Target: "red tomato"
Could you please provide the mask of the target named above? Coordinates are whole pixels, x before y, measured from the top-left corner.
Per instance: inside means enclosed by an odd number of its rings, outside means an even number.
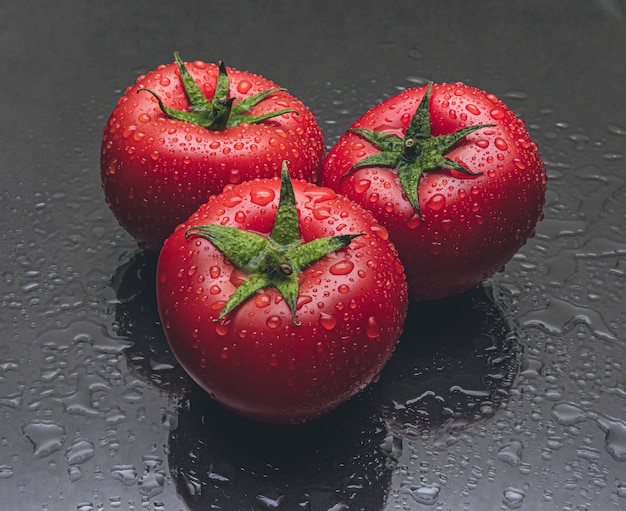
[[[278,208],[282,181],[275,178],[254,180],[226,188],[222,194],[211,198],[167,239],[160,254],[157,271],[157,294],[158,306],[165,332],[174,354],[193,379],[221,404],[240,415],[266,422],[283,423],[304,422],[327,412],[357,393],[375,379],[391,355],[401,332],[407,305],[407,291],[403,268],[385,230],[362,208],[331,190],[300,180],[293,182],[293,216],[286,220]],[[228,257],[202,233],[222,226],[235,227],[251,238]],[[300,268],[301,250],[327,241],[330,237],[341,239],[343,246]],[[264,268],[275,284],[249,288],[250,294],[231,307],[235,295],[262,274]],[[286,258],[264,256],[277,246],[283,247]],[[230,250],[237,244],[228,236],[223,249]],[[256,240],[266,244],[266,249],[251,248]],[[292,296],[286,283],[290,278],[295,287]],[[284,271],[284,259],[293,271]]]
[[[158,252],[167,236],[212,195],[220,193],[225,186],[258,177],[279,176],[282,160],[289,160],[296,171],[294,177],[315,181],[319,172],[325,149],[322,133],[312,113],[296,98],[263,77],[229,68],[199,61],[184,64],[176,54],[177,63],[165,65],[137,78],[136,84],[128,88],[120,99],[104,129],[101,157],[101,176],[106,200],[120,223],[137,241],[142,248]]]
[[[330,151],[324,162],[320,183],[342,193],[370,211],[387,230],[405,266],[410,296],[416,300],[438,299],[465,291],[477,285],[503,267],[533,233],[545,203],[546,173],[536,146],[521,121],[495,96],[460,83],[433,85],[405,90],[375,106],[355,122]]]

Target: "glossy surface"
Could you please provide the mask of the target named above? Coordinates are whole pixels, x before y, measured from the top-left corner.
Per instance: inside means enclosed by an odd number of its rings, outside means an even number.
[[[94,3],[14,2],[2,11],[0,162],[2,170],[0,316],[0,493],[6,509],[81,510],[204,510],[212,503],[225,509],[333,509],[534,510],[623,509],[626,505],[626,347],[624,306],[626,217],[625,147],[626,143],[626,25],[624,0],[496,2],[331,2],[271,2],[187,2],[180,10],[152,2]],[[549,173],[548,202],[535,238],[481,291],[451,301],[412,308],[406,334],[376,386],[315,424],[285,431],[238,420],[211,402],[192,385],[169,353],[154,307],[153,264],[119,226],[103,200],[98,165],[102,129],[125,85],[169,57],[176,48],[189,59],[219,60],[263,75],[289,89],[317,115],[329,145],[367,108],[401,89],[429,81],[463,81],[496,94],[525,119]]]

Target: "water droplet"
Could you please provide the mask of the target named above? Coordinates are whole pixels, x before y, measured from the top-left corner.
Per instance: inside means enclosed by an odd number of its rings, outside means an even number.
[[[438,499],[440,492],[440,487],[434,484],[432,485],[423,485],[417,488],[412,489],[410,493],[413,498],[419,503],[425,505],[432,505],[436,503]]]
[[[217,323],[215,323],[215,331],[218,335],[222,336],[226,336],[228,334],[230,327],[230,321],[221,321]]]
[[[223,359],[227,359],[229,355],[229,351],[227,346],[224,346],[221,351],[220,353],[220,357]]]
[[[504,501],[505,505],[510,509],[518,509],[522,507],[526,495],[522,490],[510,487],[503,491]]]
[[[507,444],[500,448],[497,454],[497,458],[502,461],[512,466],[518,466],[520,463],[523,449],[523,445],[520,441],[516,440],[512,440]]]
[[[266,206],[275,199],[275,193],[273,189],[265,187],[259,186],[254,186],[250,191],[250,200],[255,204],[262,206]]]
[[[505,140],[500,137],[496,137],[494,141],[494,145],[500,150],[505,151],[508,149],[508,145]]]
[[[256,295],[254,299],[255,305],[260,308],[268,307],[271,303],[271,296],[266,293],[262,293],[257,295]]]
[[[277,316],[273,315],[274,316],[270,316],[266,321],[266,324],[268,328],[273,329],[279,328],[281,326],[282,322],[281,318]]]
[[[366,330],[366,334],[368,338],[373,339],[377,338],[379,335],[380,328],[375,317],[374,316],[370,316],[367,321]]]
[[[433,211],[440,211],[445,205],[446,201],[445,197],[441,194],[434,194],[427,202],[427,207]]]
[[[318,321],[321,326],[325,329],[329,331],[334,329],[335,328],[337,323],[337,319],[333,316],[329,314],[325,313],[321,313]]]
[[[243,80],[238,83],[237,88],[238,92],[242,94],[246,94],[251,88],[253,84],[249,81],[247,80]]]
[[[504,118],[505,114],[504,110],[500,108],[493,108],[490,112],[490,116],[495,120],[500,120]]]
[[[371,185],[371,181],[368,179],[361,179],[355,184],[354,189],[357,193],[364,193]]]
[[[39,458],[48,456],[62,448],[65,441],[66,432],[63,426],[50,421],[40,420],[34,420],[23,426],[22,430],[25,435],[33,445],[34,449],[34,456]]]
[[[523,161],[518,158],[514,158],[513,161],[514,165],[519,169],[522,170],[526,169],[526,165]]]
[[[555,405],[552,410],[552,415],[558,423],[564,426],[571,426],[583,421],[586,419],[586,414],[578,406],[568,403],[560,403]]]
[[[472,104],[467,104],[465,108],[471,113],[475,115],[479,115],[480,114],[480,110],[478,109],[476,105]]]
[[[606,434],[605,439],[605,449],[617,462],[626,462],[626,421],[620,420],[606,416],[598,418],[598,424]]]
[[[95,454],[94,444],[84,439],[79,439],[72,444],[66,451],[66,459],[69,465],[74,465],[81,464],[92,458]]]
[[[334,275],[346,275],[350,273],[354,267],[354,263],[351,261],[346,259],[338,262],[332,265],[329,269],[330,273]]]

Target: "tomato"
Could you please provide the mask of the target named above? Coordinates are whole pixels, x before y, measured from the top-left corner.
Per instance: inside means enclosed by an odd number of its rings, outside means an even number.
[[[291,182],[285,165],[280,178],[258,179],[226,187],[222,194],[212,197],[172,233],[161,250],[157,268],[157,300],[160,317],[173,353],[192,378],[222,405],[242,416],[272,423],[301,423],[325,413],[354,395],[375,379],[391,355],[403,327],[408,299],[403,267],[385,229],[366,211],[333,191],[302,180]]]
[[[406,90],[376,105],[355,122],[330,150],[324,161],[320,184],[347,196],[373,213],[379,222],[386,227],[405,267],[411,298],[416,301],[442,298],[460,293],[476,286],[502,268],[534,232],[545,202],[546,173],[536,145],[529,135],[523,122],[496,96],[461,83],[431,85]]]
[[[176,53],[176,63],[165,65],[137,78],[136,83],[125,91],[111,115],[104,129],[101,154],[101,176],[106,200],[119,222],[141,247],[153,251],[158,251],[167,236],[212,195],[220,193],[225,186],[258,177],[279,176],[283,160],[289,160],[296,171],[294,177],[313,181],[317,179],[325,149],[322,132],[315,118],[302,102],[267,79],[250,73],[200,61],[185,64]]]

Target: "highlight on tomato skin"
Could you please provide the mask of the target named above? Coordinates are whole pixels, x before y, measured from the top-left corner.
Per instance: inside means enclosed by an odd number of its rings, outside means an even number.
[[[385,229],[362,207],[330,190],[302,180],[291,181],[294,218],[284,220],[281,181],[277,178],[252,180],[226,188],[221,195],[212,197],[167,239],[161,251],[157,269],[157,298],[160,317],[173,353],[191,377],[221,405],[244,417],[271,423],[302,423],[329,412],[374,381],[393,353],[404,323],[408,302],[405,272]],[[245,243],[259,243],[259,258],[247,250],[225,256],[237,231],[243,231]],[[221,231],[204,227],[211,225],[227,226],[227,241],[214,242],[197,232]],[[272,263],[284,256],[295,271],[287,276],[276,275]],[[297,234],[283,232],[296,227]]]
[[[405,266],[411,299],[415,301],[439,299],[461,293],[475,287],[501,269],[534,233],[536,225],[543,216],[547,177],[538,149],[521,120],[496,96],[461,83],[446,83],[408,89],[374,106],[357,120],[330,150],[324,160],[320,184],[332,188],[369,210],[387,230]]]
[[[176,53],[175,62],[162,65],[137,77],[136,83],[126,89],[113,110],[103,130],[100,161],[101,180],[106,201],[120,224],[137,242],[141,248],[158,252],[167,236],[212,195],[220,193],[225,186],[256,178],[280,176],[282,161],[289,160],[292,164],[293,178],[317,181],[325,151],[324,136],[313,113],[297,98],[265,77],[219,64],[208,63],[200,60],[185,63]]]

